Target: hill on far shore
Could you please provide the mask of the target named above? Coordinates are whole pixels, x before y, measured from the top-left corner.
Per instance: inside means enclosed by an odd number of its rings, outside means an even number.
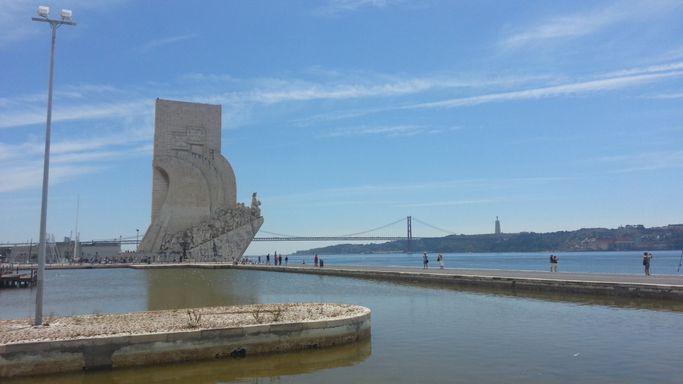
[[[629,225],[615,229],[599,228],[585,228],[574,231],[564,231],[545,233],[536,233],[532,232],[470,235],[453,235],[431,238],[422,238],[411,242],[409,250],[446,253],[465,252],[534,252],[551,251],[555,252],[584,251],[672,250],[683,249],[683,223],[661,227],[647,228],[641,225]],[[384,243],[360,244],[341,244],[296,252],[296,254],[334,254],[403,252],[409,249],[406,239]]]

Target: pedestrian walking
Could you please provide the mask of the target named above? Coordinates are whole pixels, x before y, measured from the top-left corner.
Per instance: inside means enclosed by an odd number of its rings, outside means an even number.
[[[286,254],[285,259],[285,266],[289,265],[288,264],[288,257]]]
[[[424,252],[423,255],[423,269],[428,269],[428,265],[429,261],[428,256],[426,252]]]

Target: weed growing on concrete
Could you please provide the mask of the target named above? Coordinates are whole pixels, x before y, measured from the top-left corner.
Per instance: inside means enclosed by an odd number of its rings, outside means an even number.
[[[202,314],[198,312],[194,309],[189,309],[191,310],[187,310],[188,318],[188,327],[191,328],[195,328],[199,327],[201,322]]]
[[[277,310],[271,311],[271,313],[273,316],[273,322],[278,322],[282,314],[282,309],[281,307],[277,307]]]
[[[256,306],[253,312],[251,313],[254,318],[258,324],[262,324],[264,320],[261,316],[262,312],[262,308],[260,306]]]

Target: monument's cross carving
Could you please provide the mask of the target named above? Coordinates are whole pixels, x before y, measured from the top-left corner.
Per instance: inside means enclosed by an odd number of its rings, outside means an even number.
[[[149,254],[156,258],[177,259],[186,259],[198,261],[220,260],[227,261],[237,260],[241,257],[263,222],[260,210],[260,202],[253,193],[251,208],[236,203],[236,183],[234,173],[229,163],[221,154],[221,106],[156,99],[151,223],[139,247],[139,252]]]

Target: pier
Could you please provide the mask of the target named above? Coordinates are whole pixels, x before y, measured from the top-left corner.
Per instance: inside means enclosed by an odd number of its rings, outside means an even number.
[[[37,268],[22,266],[11,264],[2,264],[0,267],[0,288],[8,288],[31,287],[35,285],[37,280]]]
[[[135,265],[134,268],[167,268],[171,267],[202,268],[225,268],[292,273],[301,273],[406,282],[413,282],[479,289],[483,288],[519,292],[536,292],[601,296],[665,300],[683,300],[683,276],[672,275],[648,276],[621,274],[560,272],[556,273],[537,271],[494,270],[474,269],[432,269],[393,267],[337,266],[314,267],[306,265],[290,266],[210,264]]]

